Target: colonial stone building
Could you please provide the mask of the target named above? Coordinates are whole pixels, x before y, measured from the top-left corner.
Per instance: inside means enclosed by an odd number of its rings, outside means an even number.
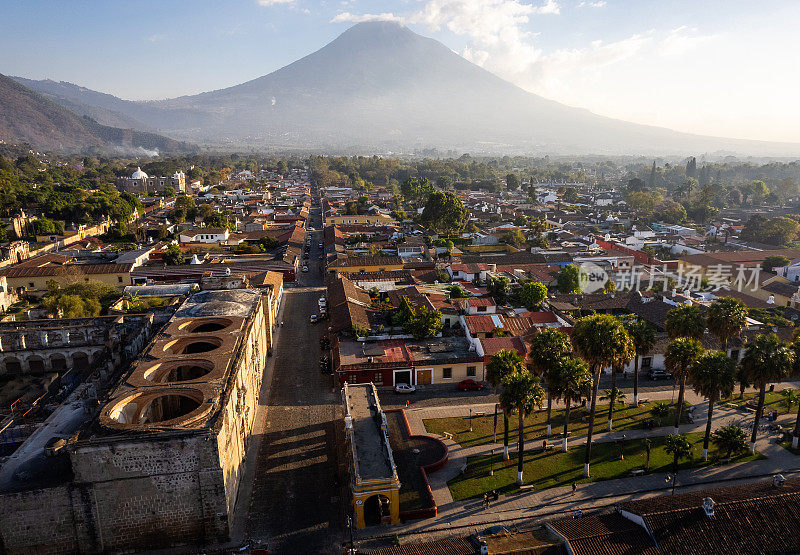
[[[202,291],[189,297],[88,419],[66,441],[66,447],[43,462],[54,468],[39,480],[26,483],[23,465],[11,476],[0,472],[1,502],[15,510],[0,514],[0,538],[6,553],[104,552],[147,549],[185,544],[210,544],[227,541],[238,492],[244,457],[252,428],[267,350],[268,302],[260,292],[251,290]]]
[[[117,187],[126,192],[147,194],[150,191],[162,191],[168,186],[173,187],[177,193],[186,193],[186,185],[185,174],[179,170],[169,177],[158,177],[149,175],[137,167],[137,170],[129,177],[121,177],[116,179]]]

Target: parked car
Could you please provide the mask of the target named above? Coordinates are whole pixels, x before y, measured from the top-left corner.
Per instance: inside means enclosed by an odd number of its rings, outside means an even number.
[[[654,369],[651,370],[649,375],[651,380],[669,379],[673,376],[664,370]]]
[[[471,379],[465,379],[458,383],[458,389],[462,391],[473,391],[482,390],[486,387],[482,382]]]
[[[327,305],[326,304],[327,302],[325,297],[320,297],[318,301],[319,306],[323,307]]]
[[[310,323],[315,323],[318,321],[318,317],[316,314],[312,314],[310,317]]]
[[[306,265],[305,264],[302,268],[302,272],[305,273],[307,273],[309,270],[308,266]]]
[[[400,394],[410,394],[416,392],[415,386],[409,384],[401,383],[397,383],[394,389],[395,393]]]

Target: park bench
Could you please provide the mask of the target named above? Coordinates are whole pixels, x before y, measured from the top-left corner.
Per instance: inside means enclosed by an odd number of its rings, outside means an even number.
[[[446,439],[451,440],[453,439],[453,434],[449,432],[444,431],[442,434]]]
[[[472,412],[473,417],[485,416],[487,412],[483,411]]]
[[[530,491],[531,489],[532,491],[534,486],[531,484],[528,484],[524,485],[518,486],[518,491],[523,492]]]
[[[632,470],[631,473],[632,476],[639,476],[643,475],[645,471],[642,469],[635,469],[637,470]]]

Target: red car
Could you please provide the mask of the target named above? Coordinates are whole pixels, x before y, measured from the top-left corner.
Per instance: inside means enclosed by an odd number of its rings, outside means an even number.
[[[483,390],[485,386],[482,382],[479,382],[472,379],[468,379],[461,381],[458,385],[458,389],[462,391],[472,391]]]

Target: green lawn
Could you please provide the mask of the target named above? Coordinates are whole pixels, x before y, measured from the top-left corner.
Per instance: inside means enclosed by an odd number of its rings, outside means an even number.
[[[456,417],[425,419],[424,424],[427,432],[442,435],[444,431],[452,434],[454,440],[464,446],[491,444],[494,438],[493,413],[484,416]],[[631,404],[617,404],[613,416],[613,430],[618,431],[642,429],[642,421],[652,418],[650,411],[655,403],[647,402],[635,407]],[[527,440],[545,437],[546,428],[546,410],[534,412],[525,419],[525,432]],[[588,430],[588,423],[583,421],[584,416],[588,420],[588,408],[575,407],[570,410],[570,437],[584,436]],[[608,405],[598,405],[594,429],[595,433],[607,431],[607,421]],[[552,429],[554,436],[560,436],[563,431],[564,419],[564,409],[553,410]],[[517,437],[518,418],[513,414],[509,421],[510,436]],[[502,414],[498,414],[497,442],[503,442],[503,427]],[[674,410],[671,408],[669,417],[662,419],[661,425],[672,425],[675,419]],[[682,423],[688,423],[688,414],[685,410],[682,415]],[[473,428],[470,433],[470,422]]]
[[[610,442],[594,443],[592,450],[591,478],[583,478],[585,445],[575,445],[566,453],[556,451],[525,453],[523,471],[524,483],[533,485],[536,490],[569,485],[574,482],[582,483],[630,476],[633,470],[644,469],[646,460],[645,442],[641,439],[622,442]],[[517,459],[514,453],[509,461],[502,461],[502,449],[493,456],[469,457],[466,472],[447,483],[455,501],[481,496],[485,492],[495,489],[500,493],[516,492]],[[651,438],[651,453],[648,473],[672,471],[673,458],[664,450],[665,436]],[[693,446],[692,460],[685,460],[680,463],[679,469],[693,468],[713,463],[720,458],[711,445],[708,463],[702,460],[703,433],[695,433],[687,435]],[[744,462],[766,458],[759,453],[753,455],[748,453],[732,458],[732,462]],[[491,465],[494,469],[494,476],[487,476]],[[624,454],[624,459],[620,460],[620,453]]]
[[[769,410],[777,410],[782,414],[788,412],[782,401],[783,397],[779,391],[769,392],[768,390],[765,394],[765,413]],[[729,399],[721,401],[721,404],[733,404],[740,407],[750,400],[758,400],[758,392],[746,392],[743,399],[736,393]],[[798,410],[795,404],[789,412]],[[800,390],[795,390],[796,392],[800,392]]]

